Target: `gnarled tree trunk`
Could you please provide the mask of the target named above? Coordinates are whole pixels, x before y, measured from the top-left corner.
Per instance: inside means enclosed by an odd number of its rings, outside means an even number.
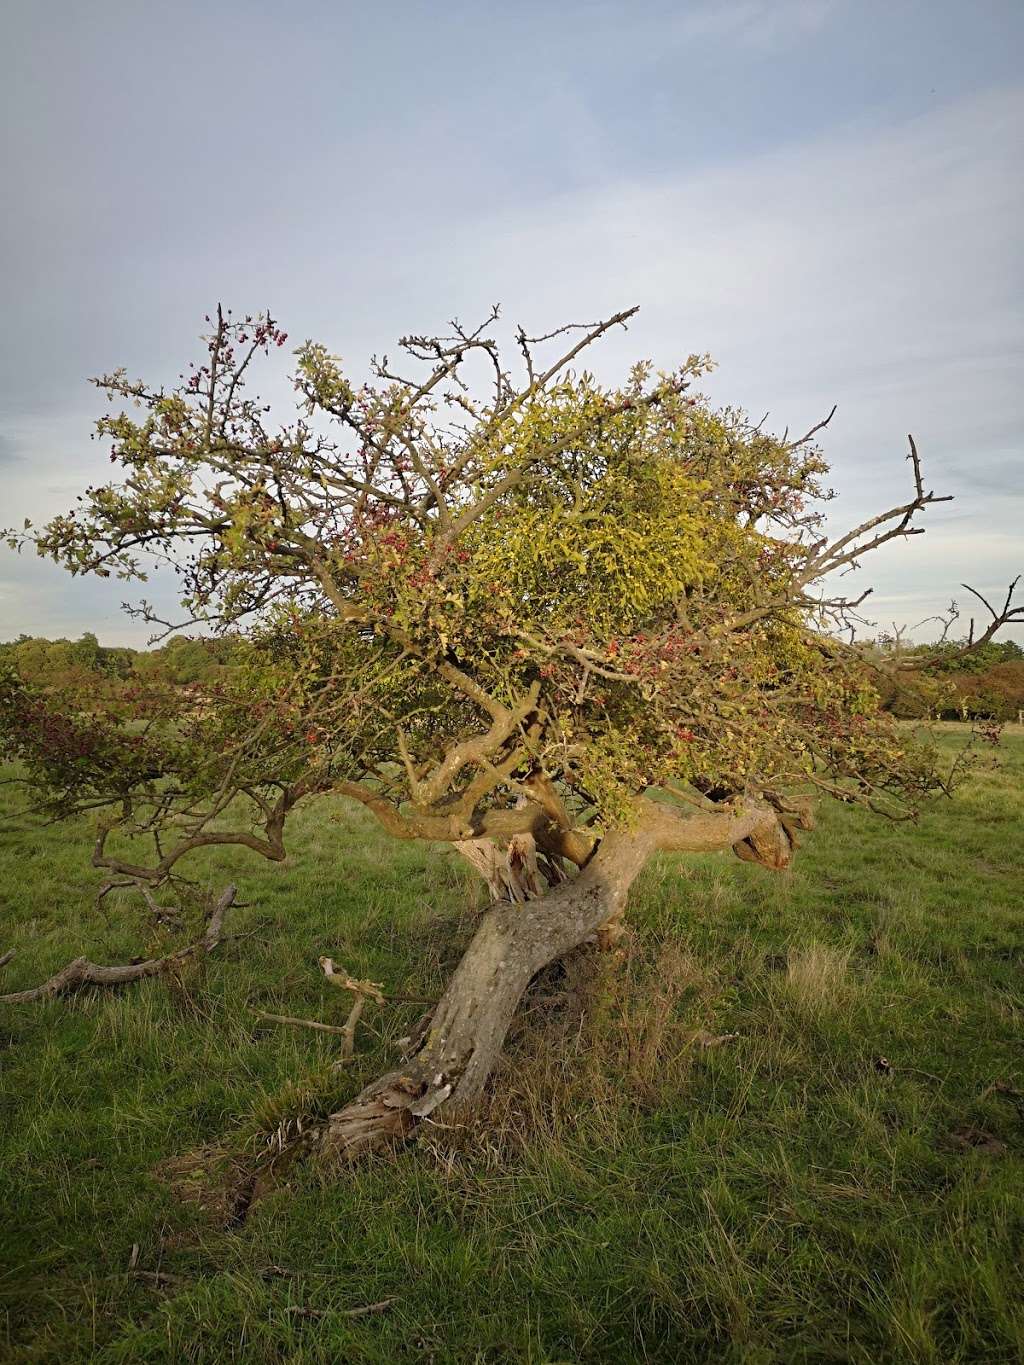
[[[582,943],[624,908],[629,889],[656,844],[649,834],[610,835],[576,879],[557,886],[544,895],[521,903],[498,902],[488,909],[436,1009],[421,1047],[405,1066],[378,1079],[329,1120],[323,1140],[329,1151],[352,1156],[367,1148],[403,1140],[443,1105],[446,1115],[470,1112],[479,1100],[485,1084],[498,1059],[515,1011],[532,978],[544,967]]]
[[[810,827],[809,810],[785,808],[768,793],[766,799],[748,800],[733,808],[686,813],[661,803],[643,801],[635,829],[608,834],[574,880],[562,882],[537,898],[530,898],[529,886],[536,881],[533,853],[520,847],[510,862],[506,891],[520,900],[496,902],[485,914],[431,1019],[425,1038],[405,1065],[374,1082],[329,1119],[321,1138],[326,1151],[345,1156],[406,1139],[443,1106],[445,1117],[465,1115],[473,1110],[498,1059],[516,1009],[533,976],[621,916],[631,885],[651,854],[657,849],[693,852],[732,848],[742,857],[778,869],[788,865],[798,829]],[[471,859],[496,891],[502,883],[485,849],[476,849]]]

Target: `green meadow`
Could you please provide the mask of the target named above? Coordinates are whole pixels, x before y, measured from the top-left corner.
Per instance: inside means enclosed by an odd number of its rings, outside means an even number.
[[[483,892],[450,852],[390,842],[363,811],[336,801],[298,812],[286,865],[218,852],[187,870],[215,891],[234,879],[240,899],[212,956],[123,989],[0,1007],[0,1357],[21,1362],[684,1362],[1015,1362],[1024,1356],[1024,738],[1019,730],[986,755],[955,801],[930,804],[916,824],[889,824],[856,809],[825,805],[791,872],[778,876],[726,856],[664,859],[648,869],[635,891],[626,957],[587,953],[537,983],[518,1022],[488,1110],[474,1130],[436,1128],[419,1146],[339,1172],[299,1159],[246,1211],[241,1176],[282,1134],[312,1123],[389,1065],[423,1010],[413,1002],[367,1009],[351,1063],[338,1065],[338,1036],[266,1021],[253,1010],[343,1024],[349,1000],[318,972],[321,953],[393,993],[436,998],[473,927]],[[197,924],[159,924],[142,900],[112,893],[97,910],[88,821],[32,829],[8,820],[0,830],[0,951],[16,953],[0,974],[3,991],[34,985],[82,952],[98,963],[166,952],[188,941]]]

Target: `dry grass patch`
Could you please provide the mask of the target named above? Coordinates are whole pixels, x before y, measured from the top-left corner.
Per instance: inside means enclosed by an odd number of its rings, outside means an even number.
[[[850,970],[851,950],[817,942],[801,947],[791,946],[788,952],[783,986],[787,1000],[797,1013],[808,1019],[817,1019],[845,1008],[857,987]]]
[[[587,948],[547,970],[536,980],[517,1018],[500,1069],[493,1078],[488,1110],[467,1141],[471,1148],[484,1151],[492,1167],[514,1159],[532,1142],[560,1144],[582,1128],[602,1130],[611,1143],[641,1114],[677,1102],[689,1083],[695,1059],[708,1047],[729,1041],[714,1029],[715,1004],[722,992],[721,980],[683,945],[632,938],[627,948],[610,954]],[[442,1135],[440,1144],[450,1151],[449,1135]]]

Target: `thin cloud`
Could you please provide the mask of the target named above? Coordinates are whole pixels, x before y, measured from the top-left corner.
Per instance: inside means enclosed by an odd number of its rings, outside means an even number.
[[[709,1],[688,7],[676,17],[671,30],[677,41],[716,40],[736,41],[763,52],[776,51],[824,28],[840,7],[835,0],[724,0],[720,3]]]
[[[0,431],[0,465],[9,466],[20,461],[21,457],[18,452],[16,440]]]
[[[709,385],[713,398],[771,414],[770,426],[802,430],[839,403],[825,440],[838,492],[837,525],[900,499],[907,488],[906,432],[914,431],[931,485],[958,498],[929,518],[929,533],[882,555],[866,570],[882,601],[911,588],[941,607],[960,578],[972,574],[991,587],[1024,566],[1020,430],[1024,429],[1022,259],[1016,234],[1024,211],[1021,139],[1024,93],[1020,82],[943,99],[954,70],[999,69],[1001,46],[952,58],[940,93],[898,113],[868,92],[852,104],[848,70],[831,49],[832,30],[868,44],[884,10],[799,0],[728,0],[724,3],[637,7],[624,27],[619,6],[596,6],[578,37],[587,62],[550,44],[537,49],[537,71],[546,75],[527,101],[512,100],[515,121],[476,117],[455,93],[439,91],[421,122],[404,130],[391,105],[386,127],[364,117],[358,146],[322,118],[328,87],[314,82],[318,113],[306,138],[289,139],[287,176],[273,128],[267,130],[266,184],[250,176],[242,223],[207,182],[201,156],[188,167],[211,206],[200,227],[177,224],[139,198],[140,220],[98,217],[86,257],[67,253],[64,274],[51,275],[56,252],[42,230],[73,221],[71,202],[16,227],[40,273],[25,273],[4,375],[5,521],[61,511],[85,483],[110,471],[88,431],[103,401],[85,388],[84,375],[121,363],[157,382],[171,382],[193,352],[196,324],[218,296],[242,311],[270,302],[292,336],[316,336],[360,370],[366,355],[391,349],[397,335],[482,316],[495,299],[533,331],[639,303],[642,311],[628,334],[615,333],[593,354],[593,367],[610,380],[640,355],[670,366],[692,351],[712,351],[721,365]],[[795,80],[810,48],[846,79],[844,112],[809,106],[761,140],[750,89],[723,95],[734,49],[743,49],[744,76],[773,108],[781,71]],[[661,61],[648,101],[636,78],[625,97],[614,80],[616,33],[628,48],[624,74],[635,78],[644,51]],[[712,140],[723,103],[743,107],[745,142]],[[57,592],[58,569],[22,560],[15,571]],[[56,598],[14,596],[3,612],[44,613]],[[59,300],[59,326],[38,312],[46,280]],[[943,24],[995,30],[943,6]],[[423,130],[434,155],[411,155]],[[58,177],[61,195],[89,189]],[[784,61],[773,59],[770,45],[791,45]],[[296,192],[305,179],[317,187],[312,200]],[[505,68],[494,79],[509,98]],[[537,34],[524,10],[523,35]],[[111,613],[120,590],[107,586]]]

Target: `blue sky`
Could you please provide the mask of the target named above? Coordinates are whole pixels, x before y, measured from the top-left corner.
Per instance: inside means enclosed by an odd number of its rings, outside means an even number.
[[[1022,223],[1024,216],[1024,7],[1019,0],[720,0],[716,3],[334,3],[7,3],[0,45],[4,329],[0,335],[0,523],[46,518],[110,467],[88,434],[101,405],[86,376],[121,364],[154,380],[172,380],[191,356],[203,316],[218,299],[240,311],[270,306],[294,338],[320,338],[356,369],[404,332],[441,329],[448,317],[477,318],[494,302],[536,331],[639,303],[640,317],[594,356],[594,369],[609,379],[639,355],[667,365],[694,350],[716,355],[713,395],[800,430],[839,403],[827,440],[842,522],[900,500],[907,488],[906,431],[916,434],[930,484],[957,497],[931,517],[929,534],[886,551],[861,572],[881,624],[913,622],[945,605],[963,579],[994,591],[1024,567]],[[146,632],[120,616],[121,586],[70,579],[54,566],[3,552],[0,558],[0,639],[25,631],[141,643]]]

